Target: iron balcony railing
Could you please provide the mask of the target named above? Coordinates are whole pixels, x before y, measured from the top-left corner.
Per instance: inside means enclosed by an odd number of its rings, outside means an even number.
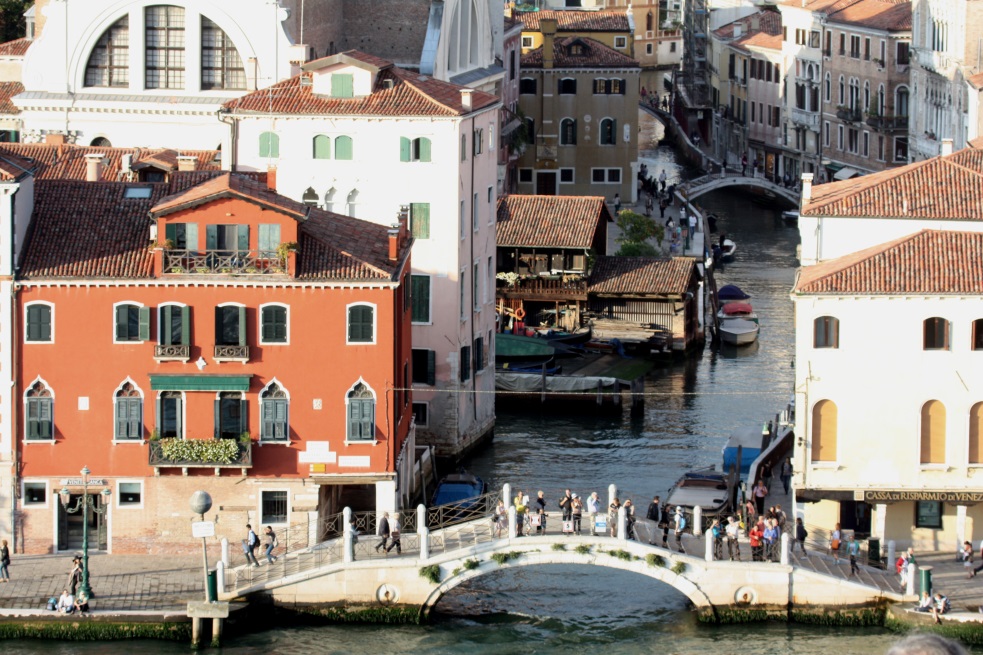
[[[184,345],[178,344],[166,345],[156,344],[154,352],[154,357],[158,359],[165,359],[186,360],[190,358],[190,345]]]
[[[232,274],[242,275],[287,274],[287,260],[275,251],[236,251],[216,250],[201,252],[190,250],[168,249],[163,251],[163,273],[168,274]]]
[[[215,360],[225,360],[248,361],[249,357],[249,345],[215,345],[213,353]]]

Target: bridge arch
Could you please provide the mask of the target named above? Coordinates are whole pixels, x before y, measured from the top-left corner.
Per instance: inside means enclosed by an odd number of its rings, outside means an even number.
[[[666,566],[651,566],[644,559],[627,561],[603,551],[598,552],[580,553],[574,550],[554,551],[518,551],[521,555],[500,564],[492,558],[493,553],[502,551],[490,551],[474,554],[470,557],[449,561],[442,564],[440,569],[460,570],[455,574],[450,574],[433,589],[421,606],[421,619],[427,619],[431,611],[445,595],[462,584],[476,578],[501,571],[528,566],[561,565],[565,564],[595,566],[636,573],[667,584],[686,596],[695,607],[706,612],[713,612],[714,607],[710,599],[697,584],[687,577],[687,572],[694,572],[694,565],[686,561],[687,571],[680,574],[672,572],[670,558],[666,557]],[[465,559],[477,559],[480,563],[476,568],[464,570]]]
[[[723,177],[719,175],[708,175],[694,179],[682,185],[678,190],[685,194],[687,200],[691,201],[705,194],[725,188],[740,187],[753,187],[766,190],[796,207],[799,203],[799,196],[798,192],[773,183],[764,178],[729,174]]]

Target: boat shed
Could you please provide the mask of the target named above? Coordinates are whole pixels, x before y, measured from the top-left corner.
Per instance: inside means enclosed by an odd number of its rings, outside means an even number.
[[[659,258],[606,256],[597,258],[588,283],[588,311],[595,336],[608,339],[618,338],[628,350],[633,350],[640,354],[683,353],[703,344],[704,336],[699,323],[699,299],[701,279],[696,260],[687,257]]]

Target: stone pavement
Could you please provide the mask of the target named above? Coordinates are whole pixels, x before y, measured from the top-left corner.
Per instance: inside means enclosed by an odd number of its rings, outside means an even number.
[[[203,574],[201,558],[192,556],[166,556],[93,554],[89,556],[90,582],[94,596],[89,606],[95,611],[164,612],[178,612],[184,615],[188,600],[203,600]],[[11,614],[10,610],[44,610],[50,597],[59,596],[66,587],[71,566],[71,554],[37,556],[11,554],[10,583],[0,583],[0,615]]]

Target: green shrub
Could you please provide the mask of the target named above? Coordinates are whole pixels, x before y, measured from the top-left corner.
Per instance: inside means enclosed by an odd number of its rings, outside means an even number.
[[[477,559],[468,559],[463,562],[463,568],[467,570],[472,570],[478,568],[480,565],[480,561]]]
[[[419,572],[420,576],[428,580],[433,584],[439,584],[441,581],[440,565],[435,564],[422,567]]]
[[[649,566],[662,567],[666,567],[666,561],[664,557],[655,553],[646,555],[646,561]]]
[[[561,543],[554,543],[552,546],[552,550],[557,551],[565,551],[566,549],[566,545]]]
[[[166,460],[179,463],[183,462],[213,464],[231,464],[239,458],[239,443],[232,439],[192,439],[166,438],[160,439],[161,453]]]
[[[522,552],[518,551],[510,551],[503,553],[496,553],[492,555],[492,558],[497,564],[502,565],[511,560],[516,559],[522,555]]]
[[[687,564],[681,561],[676,561],[671,568],[671,571],[679,575],[683,574],[687,569]]]
[[[579,554],[585,555],[590,553],[592,547],[586,544],[582,544],[575,547],[575,551]]]
[[[633,561],[633,555],[627,551],[620,549],[616,550],[612,550],[606,551],[608,555],[612,556],[625,561]]]

